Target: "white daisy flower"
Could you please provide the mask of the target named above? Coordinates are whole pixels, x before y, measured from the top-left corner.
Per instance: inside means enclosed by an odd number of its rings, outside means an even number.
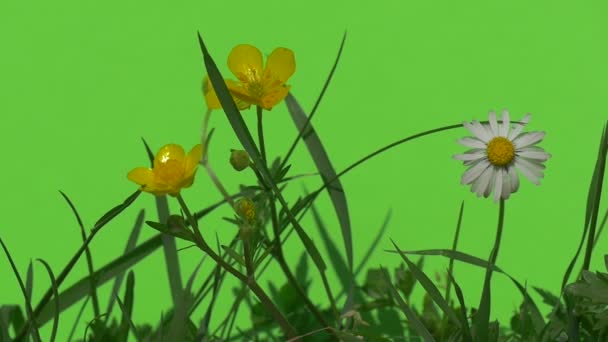
[[[455,155],[455,159],[463,161],[464,165],[469,167],[462,177],[460,182],[464,185],[472,184],[471,191],[476,193],[478,197],[482,195],[487,198],[494,189],[494,201],[501,199],[508,199],[510,195],[519,189],[519,180],[516,169],[533,183],[539,186],[545,167],[542,163],[552,157],[541,148],[534,145],[542,141],[545,132],[535,132],[521,133],[524,127],[530,120],[529,113],[519,122],[523,124],[515,124],[510,128],[509,113],[505,110],[502,115],[502,125],[497,123],[496,115],[493,111],[489,113],[489,125],[474,121],[470,123],[464,121],[463,125],[475,136],[458,140],[459,143],[472,149],[463,154]]]

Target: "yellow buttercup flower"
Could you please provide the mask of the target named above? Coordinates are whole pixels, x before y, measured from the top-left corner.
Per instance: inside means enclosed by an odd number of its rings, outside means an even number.
[[[285,98],[289,92],[290,86],[284,83],[295,73],[295,60],[293,52],[289,49],[280,47],[275,49],[268,57],[264,68],[262,54],[255,46],[243,44],[244,45],[237,45],[231,52],[228,58],[228,66],[234,75],[238,78],[239,82],[231,80],[226,80],[229,89],[234,96],[250,104],[259,106],[264,109],[269,110]]]
[[[201,144],[194,146],[186,156],[183,148],[179,145],[175,144],[169,144],[162,147],[156,155],[153,164],[153,168],[139,167],[132,170],[128,175],[128,179],[140,185],[142,190],[158,196],[168,194],[172,196],[177,196],[182,189],[190,187],[192,185],[198,164],[202,157],[203,149]]]
[[[218,109],[222,108],[221,104],[213,87],[208,76],[205,76],[202,87],[203,93],[208,110]],[[237,98],[233,95],[233,100],[234,100],[239,110],[250,108],[250,104]]]

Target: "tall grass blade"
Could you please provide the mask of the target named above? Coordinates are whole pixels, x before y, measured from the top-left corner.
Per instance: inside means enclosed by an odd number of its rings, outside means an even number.
[[[83,222],[75,206],[68,196],[62,191],[59,192],[70,207],[76,219],[79,226],[82,240],[83,243],[86,243],[87,236]],[[90,288],[93,307],[95,316],[100,316],[99,301],[97,295],[96,285],[95,285],[93,277],[91,280]],[[85,249],[85,253],[89,275],[93,274],[94,270],[92,256],[90,249],[87,244],[87,246]]]
[[[59,298],[58,290],[54,274],[50,266],[47,262],[42,259],[35,259],[39,262],[44,266],[48,274],[51,284],[52,291],[55,298]],[[59,321],[60,312],[59,307],[59,301],[55,301],[55,313],[51,335],[48,341],[54,342],[56,337]]]
[[[412,274],[425,290],[429,296],[452,322],[461,327],[461,322],[458,316],[443,297],[439,290],[428,276],[411,261],[398,247],[395,242],[391,238],[391,241],[395,248],[407,265]]]
[[[121,334],[125,342],[128,340],[129,330],[131,332],[137,341],[139,341],[138,333],[135,325],[132,320],[133,305],[134,299],[134,275],[133,271],[130,271],[127,278],[126,288],[124,298],[124,303],[119,299],[117,294],[114,294],[117,302],[122,312],[121,326],[120,327],[122,334]]]
[[[431,334],[417,316],[416,314],[402,298],[392,283],[391,279],[387,271],[382,266],[381,268],[386,279],[387,284],[389,284],[389,288],[391,295],[403,312],[408,320],[408,324],[417,332],[423,341],[428,342],[434,342],[435,340]]]
[[[473,341],[470,328],[467,317],[467,311],[463,293],[461,288],[455,279],[452,273],[448,271],[448,277],[454,287],[455,292],[460,305],[460,318],[462,323],[461,327],[464,337],[463,337],[465,342],[471,342]]]

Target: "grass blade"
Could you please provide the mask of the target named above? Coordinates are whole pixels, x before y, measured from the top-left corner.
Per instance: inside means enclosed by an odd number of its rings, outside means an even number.
[[[435,340],[431,334],[417,316],[415,312],[407,305],[393,285],[387,270],[381,267],[387,282],[389,285],[389,289],[393,298],[397,303],[406,317],[410,326],[419,334],[423,341],[428,342],[434,342]]]
[[[59,297],[57,286],[54,274],[50,266],[47,262],[42,259],[35,259],[39,262],[45,267],[50,279],[51,283],[51,287],[55,298]],[[56,337],[59,321],[59,302],[57,299],[55,302],[55,313],[51,335],[49,341],[54,342]]]
[[[123,255],[129,254],[136,246],[137,241],[142,228],[145,217],[145,213],[144,209],[141,209],[137,216],[136,221],[131,232],[127,241],[127,244],[123,253]],[[118,293],[122,283],[124,276],[124,271],[117,274],[115,278],[111,293]],[[110,315],[112,311],[115,300],[115,296],[110,296],[107,307],[106,312]]]
[[[399,251],[404,254],[423,255],[441,256],[456,260],[475,266],[486,269],[491,265],[485,260],[462,252],[449,250],[450,249],[428,249],[430,250],[408,251]],[[524,286],[520,282],[497,266],[493,264],[492,268],[493,272],[501,273],[509,278],[518,289],[528,303],[531,312],[532,318],[536,332],[540,332],[545,325],[543,317],[538,307],[532,299],[527,293]],[[386,250],[387,252],[394,253],[399,253],[391,250]]]
[[[462,201],[460,207],[456,230],[452,246],[452,250],[456,252],[457,248],[460,233],[462,221],[464,206],[464,201]],[[451,281],[452,277],[449,277],[447,281],[445,298],[448,303],[450,300]],[[448,270],[448,274],[452,274],[453,270],[454,260],[450,258]]]
[[[349,270],[353,270],[353,255],[351,226],[346,197],[341,182],[336,177],[337,174],[321,141],[314,129],[309,123],[307,116],[292,94],[288,94],[285,100],[289,111],[295,124],[299,131],[306,129],[307,131],[303,133],[304,141],[324,183],[330,181],[327,189],[338,218],[345,247]],[[305,126],[308,122],[308,127]]]
[[[448,272],[449,279],[454,286],[455,292],[460,305],[460,314],[462,323],[461,327],[464,335],[464,342],[471,342],[473,341],[470,329],[467,318],[467,311],[463,293],[459,285],[456,281],[451,272]]]
[[[183,288],[179,261],[176,244],[175,237],[167,234],[162,234],[163,249],[172,297],[174,306],[182,295]],[[156,204],[159,222],[166,223],[169,217],[169,209],[166,195],[161,197],[155,196]]]
[[[187,282],[186,287],[182,292],[176,303],[169,329],[169,341],[181,341],[185,340],[186,332],[186,325],[189,321],[188,314],[189,307],[193,298],[191,294],[193,283],[200,268],[204,260],[204,256],[194,270]]]
[[[67,341],[71,342],[77,327],[79,323],[85,308],[88,303],[90,297],[87,297],[84,301],[78,313],[74,323],[69,333]]]
[[[30,260],[27,271],[26,276],[26,280],[25,284],[26,294],[28,298],[32,298],[34,280],[33,265],[31,260]]]
[[[140,340],[138,336],[136,327],[132,320],[132,315],[134,296],[134,275],[133,271],[130,271],[127,277],[127,281],[125,293],[124,298],[124,305],[116,293],[114,295],[119,306],[122,312],[121,326],[120,328],[122,337],[124,338],[124,342],[128,340],[128,334],[130,329],[138,342]]]
[[[87,239],[87,235],[84,226],[83,222],[75,206],[68,196],[64,192],[60,191],[60,193],[64,199],[70,207],[76,219],[79,226],[83,243],[85,243]],[[99,302],[97,294],[96,286],[92,277],[90,287],[93,308],[95,316],[100,316]],[[92,256],[88,244],[85,249],[85,253],[89,275],[93,274],[94,270]]]
[[[219,99],[225,114],[240,142],[243,147],[251,157],[262,179],[272,190],[286,212],[287,216],[314,262],[320,272],[324,272],[326,267],[316,247],[306,233],[289,209],[288,205],[277,186],[273,181],[273,178],[261,157],[260,153],[232,97],[227,88],[222,76],[209,53],[199,32],[198,37],[205,65],[211,82]]]
[[[101,286],[106,282],[114,278],[140,261],[159,248],[162,244],[160,235],[156,235],[140,245],[131,252],[116,259],[97,270],[93,275],[96,279],[97,286]],[[60,305],[60,311],[62,312],[69,307],[85,297],[88,293],[88,288],[90,281],[90,276],[86,276],[77,282],[59,295]],[[41,307],[40,312],[37,317],[37,321],[42,325],[50,320],[53,314],[51,308],[54,304],[54,299],[47,302],[47,304]]]
[[[461,328],[462,328],[460,320],[454,311],[443,297],[438,289],[434,284],[430,278],[420,269],[412,262],[409,259],[398,247],[395,242],[391,238],[391,241],[394,246],[396,251],[398,251],[401,257],[406,263],[412,274],[416,279],[423,287],[427,293],[439,307],[450,320]]]
[[[34,339],[37,341],[41,341],[39,331],[34,319],[33,321],[34,314],[31,303],[31,299],[28,295],[22,279],[20,275],[9,251],[3,240],[0,237],[0,242],[14,273],[15,277],[16,277],[24,297],[27,315],[28,317],[28,323],[24,327],[24,331],[27,331],[28,325],[32,326],[34,333]]]

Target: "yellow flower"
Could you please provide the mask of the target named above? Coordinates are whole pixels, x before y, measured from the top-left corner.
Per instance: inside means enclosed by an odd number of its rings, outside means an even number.
[[[195,145],[186,156],[184,150],[180,145],[173,144],[169,144],[162,147],[156,155],[153,164],[153,168],[138,167],[129,172],[128,179],[140,185],[142,190],[159,196],[167,194],[173,196],[177,196],[182,188],[187,188],[192,185],[198,164],[202,157],[203,149],[201,144]]]
[[[218,109],[222,108],[221,104],[213,87],[207,75],[204,77],[202,88],[208,110]],[[250,108],[250,104],[237,98],[233,96],[233,100],[234,100],[239,110]]]
[[[248,103],[262,107],[264,109],[269,110],[285,98],[289,92],[290,86],[285,83],[295,71],[295,60],[293,52],[289,49],[280,47],[275,49],[268,57],[265,68],[263,66],[263,61],[262,54],[255,46],[242,44],[244,45],[237,45],[231,52],[228,58],[228,66],[234,75],[238,78],[239,82],[231,80],[226,80],[229,89],[234,96]]]

